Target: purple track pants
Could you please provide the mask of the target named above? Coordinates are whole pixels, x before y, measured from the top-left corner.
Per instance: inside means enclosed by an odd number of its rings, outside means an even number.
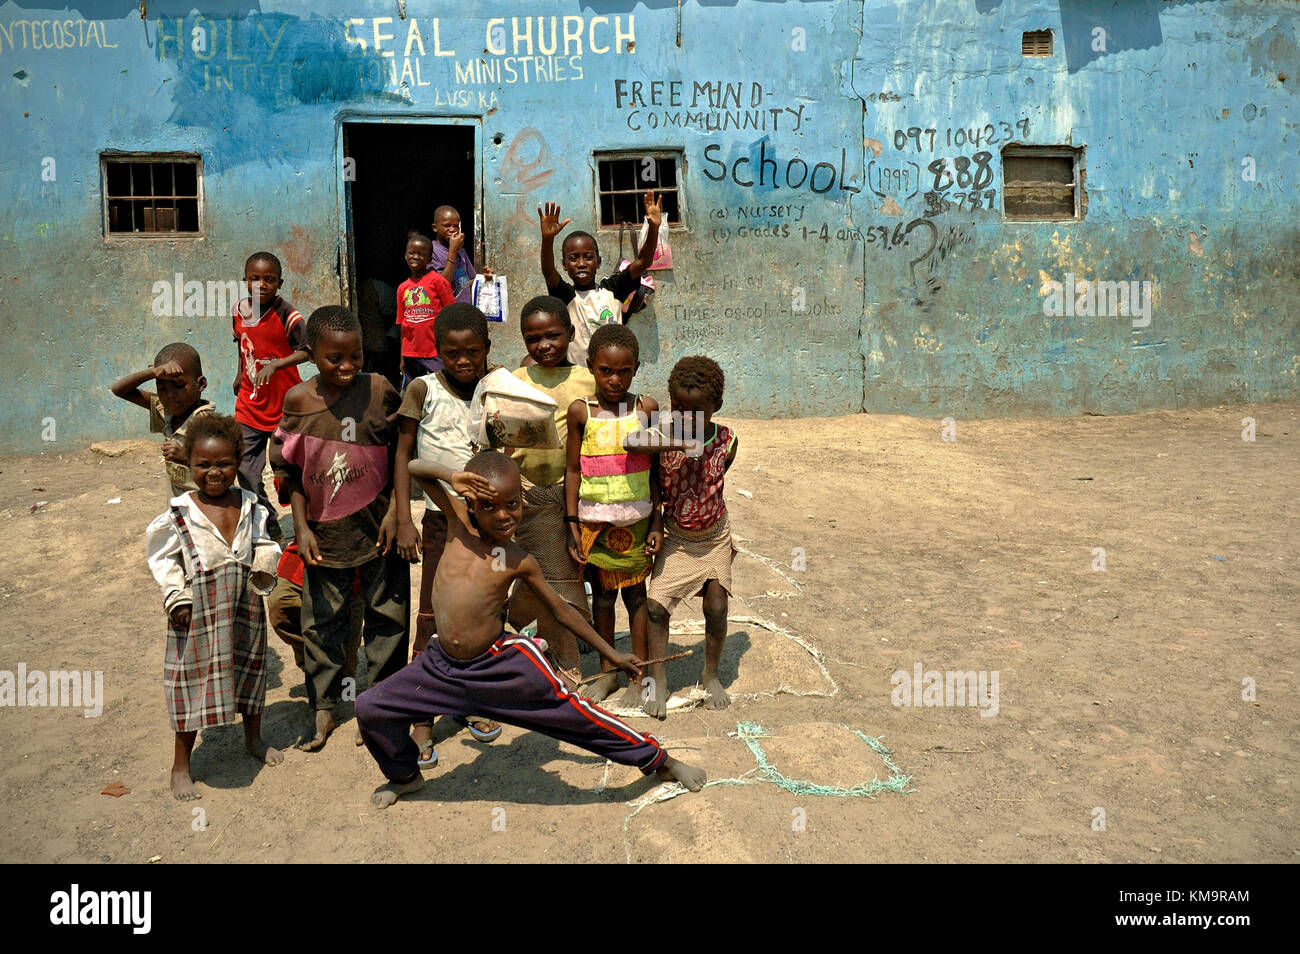
[[[668,755],[653,736],[639,733],[587,699],[570,691],[531,639],[503,635],[483,654],[467,661],[450,657],[435,638],[408,666],[364,692],[356,701],[356,715],[362,738],[384,775],[392,781],[408,779],[417,771],[418,748],[408,735],[411,723],[431,720],[435,715],[479,716],[546,734],[622,764],[633,765],[648,774],[660,767]]]

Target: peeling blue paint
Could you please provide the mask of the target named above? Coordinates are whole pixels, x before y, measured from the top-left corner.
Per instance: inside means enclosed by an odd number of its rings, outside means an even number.
[[[577,227],[595,231],[594,151],[680,148],[686,229],[671,231],[676,269],[658,273],[655,304],[630,322],[643,341],[643,387],[661,394],[668,369],[683,353],[710,352],[727,370],[730,413],[775,416],[891,411],[940,416],[1102,412],[1299,398],[1300,322],[1295,308],[1297,221],[1294,89],[1300,81],[1294,4],[1085,0],[868,1],[684,0],[664,0],[538,4],[504,0],[456,8],[409,6],[406,22],[388,0],[258,2],[150,0],[146,22],[120,2],[86,0],[70,11],[10,0],[0,7],[0,101],[7,123],[0,145],[0,310],[13,342],[1,359],[0,450],[42,450],[40,421],[57,417],[60,447],[144,431],[139,413],[108,396],[107,384],[176,338],[194,342],[206,359],[210,396],[228,410],[232,360],[226,316],[158,317],[150,312],[152,282],[180,273],[200,280],[236,278],[249,251],[268,246],[285,258],[288,297],[305,312],[345,294],[340,122],[360,117],[396,121],[471,120],[479,126],[483,252],[512,282],[512,301],[540,292],[535,205],[558,200]],[[100,153],[112,150],[198,153],[204,162],[204,236],[166,241],[104,241]],[[1001,148],[1008,142],[1082,146],[1086,215],[1074,223],[1006,222]],[[1146,328],[1117,315],[1049,317],[1043,310],[1044,282],[1078,279],[1156,282],[1159,300]],[[1020,33],[1050,28],[1058,44],[1050,58],[1022,58]],[[496,330],[495,353],[509,364],[523,353],[515,325]],[[599,230],[610,268],[618,232]],[[942,188],[943,160],[966,162]],[[710,104],[711,83],[735,92]],[[553,21],[558,50],[542,57]],[[627,102],[635,82],[645,102]]]

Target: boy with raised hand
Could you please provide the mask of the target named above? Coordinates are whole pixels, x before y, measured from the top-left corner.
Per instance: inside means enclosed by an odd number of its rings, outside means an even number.
[[[431,258],[428,268],[439,273],[451,286],[457,302],[472,304],[472,289],[474,278],[478,275],[468,251],[464,247],[465,236],[461,226],[461,216],[457,209],[449,205],[441,205],[435,211],[432,226],[435,240],[431,250]],[[492,270],[484,265],[482,273],[485,278],[492,278]]]
[[[610,323],[626,323],[621,304],[639,288],[641,276],[653,262],[662,216],[660,202],[652,191],[647,191],[643,198],[648,229],[646,240],[635,259],[623,270],[617,270],[597,283],[597,274],[602,261],[595,237],[584,231],[571,232],[564,240],[561,249],[561,264],[573,284],[563,281],[555,267],[553,240],[572,219],[559,220],[560,205],[548,202],[538,208],[541,236],[540,262],[548,293],[566,303],[575,328],[574,338],[569,347],[569,358],[577,366],[586,366],[588,345],[596,328]]]
[[[199,415],[216,412],[215,404],[202,399],[201,395],[207,383],[202,371],[200,354],[193,347],[181,341],[165,345],[157,355],[151,367],[124,376],[111,386],[112,394],[149,411],[149,432],[163,434],[161,449],[173,496],[178,496],[192,490],[197,490],[183,450],[187,426]],[[156,393],[141,390],[139,386],[150,381],[156,381]]]
[[[537,561],[511,541],[522,511],[519,471],[513,460],[493,450],[477,454],[460,474],[432,461],[414,460],[409,469],[448,517],[447,540],[434,583],[434,597],[439,607],[439,638],[405,669],[362,694],[357,701],[357,717],[363,739],[389,782],[374,792],[373,803],[382,809],[424,785],[417,763],[418,749],[407,732],[410,723],[442,714],[465,716],[473,712],[565,741],[697,791],[705,785],[705,772],[672,759],[652,736],[640,734],[587,699],[572,693],[531,638],[508,636],[503,627],[503,612],[512,585],[521,581],[532,589],[559,621],[589,643],[608,661],[638,680],[644,663],[634,656],[614,651],[569,604],[547,585]],[[440,480],[446,480],[467,503],[448,494]]]

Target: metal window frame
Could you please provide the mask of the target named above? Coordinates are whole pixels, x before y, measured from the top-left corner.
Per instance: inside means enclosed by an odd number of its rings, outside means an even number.
[[[187,241],[206,238],[203,159],[201,154],[189,152],[135,152],[105,150],[100,153],[101,211],[101,230],[105,243],[175,241]],[[110,199],[132,201],[137,197],[131,196],[110,196],[107,178],[109,163],[139,164],[144,163],[182,163],[195,166],[196,184],[197,229],[192,231],[146,232],[114,232],[109,229],[110,214],[109,205]]]
[[[670,159],[674,161],[676,172],[676,185],[670,189],[657,188],[656,192],[673,191],[677,196],[677,221],[664,222],[675,230],[685,230],[687,206],[684,176],[686,164],[684,147],[657,147],[646,149],[597,150],[593,152],[592,174],[596,206],[597,232],[617,232],[619,224],[608,225],[599,221],[601,213],[601,200],[604,195],[614,195],[641,194],[645,189],[625,190],[602,190],[600,186],[600,162],[623,160],[637,162],[645,158]],[[625,225],[640,228],[640,223],[625,223]]]

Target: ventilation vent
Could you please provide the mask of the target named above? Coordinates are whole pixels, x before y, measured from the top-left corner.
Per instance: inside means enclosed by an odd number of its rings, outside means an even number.
[[[1052,57],[1053,39],[1051,30],[1042,30],[1040,31],[1030,31],[1022,33],[1022,55],[1026,57]]]

